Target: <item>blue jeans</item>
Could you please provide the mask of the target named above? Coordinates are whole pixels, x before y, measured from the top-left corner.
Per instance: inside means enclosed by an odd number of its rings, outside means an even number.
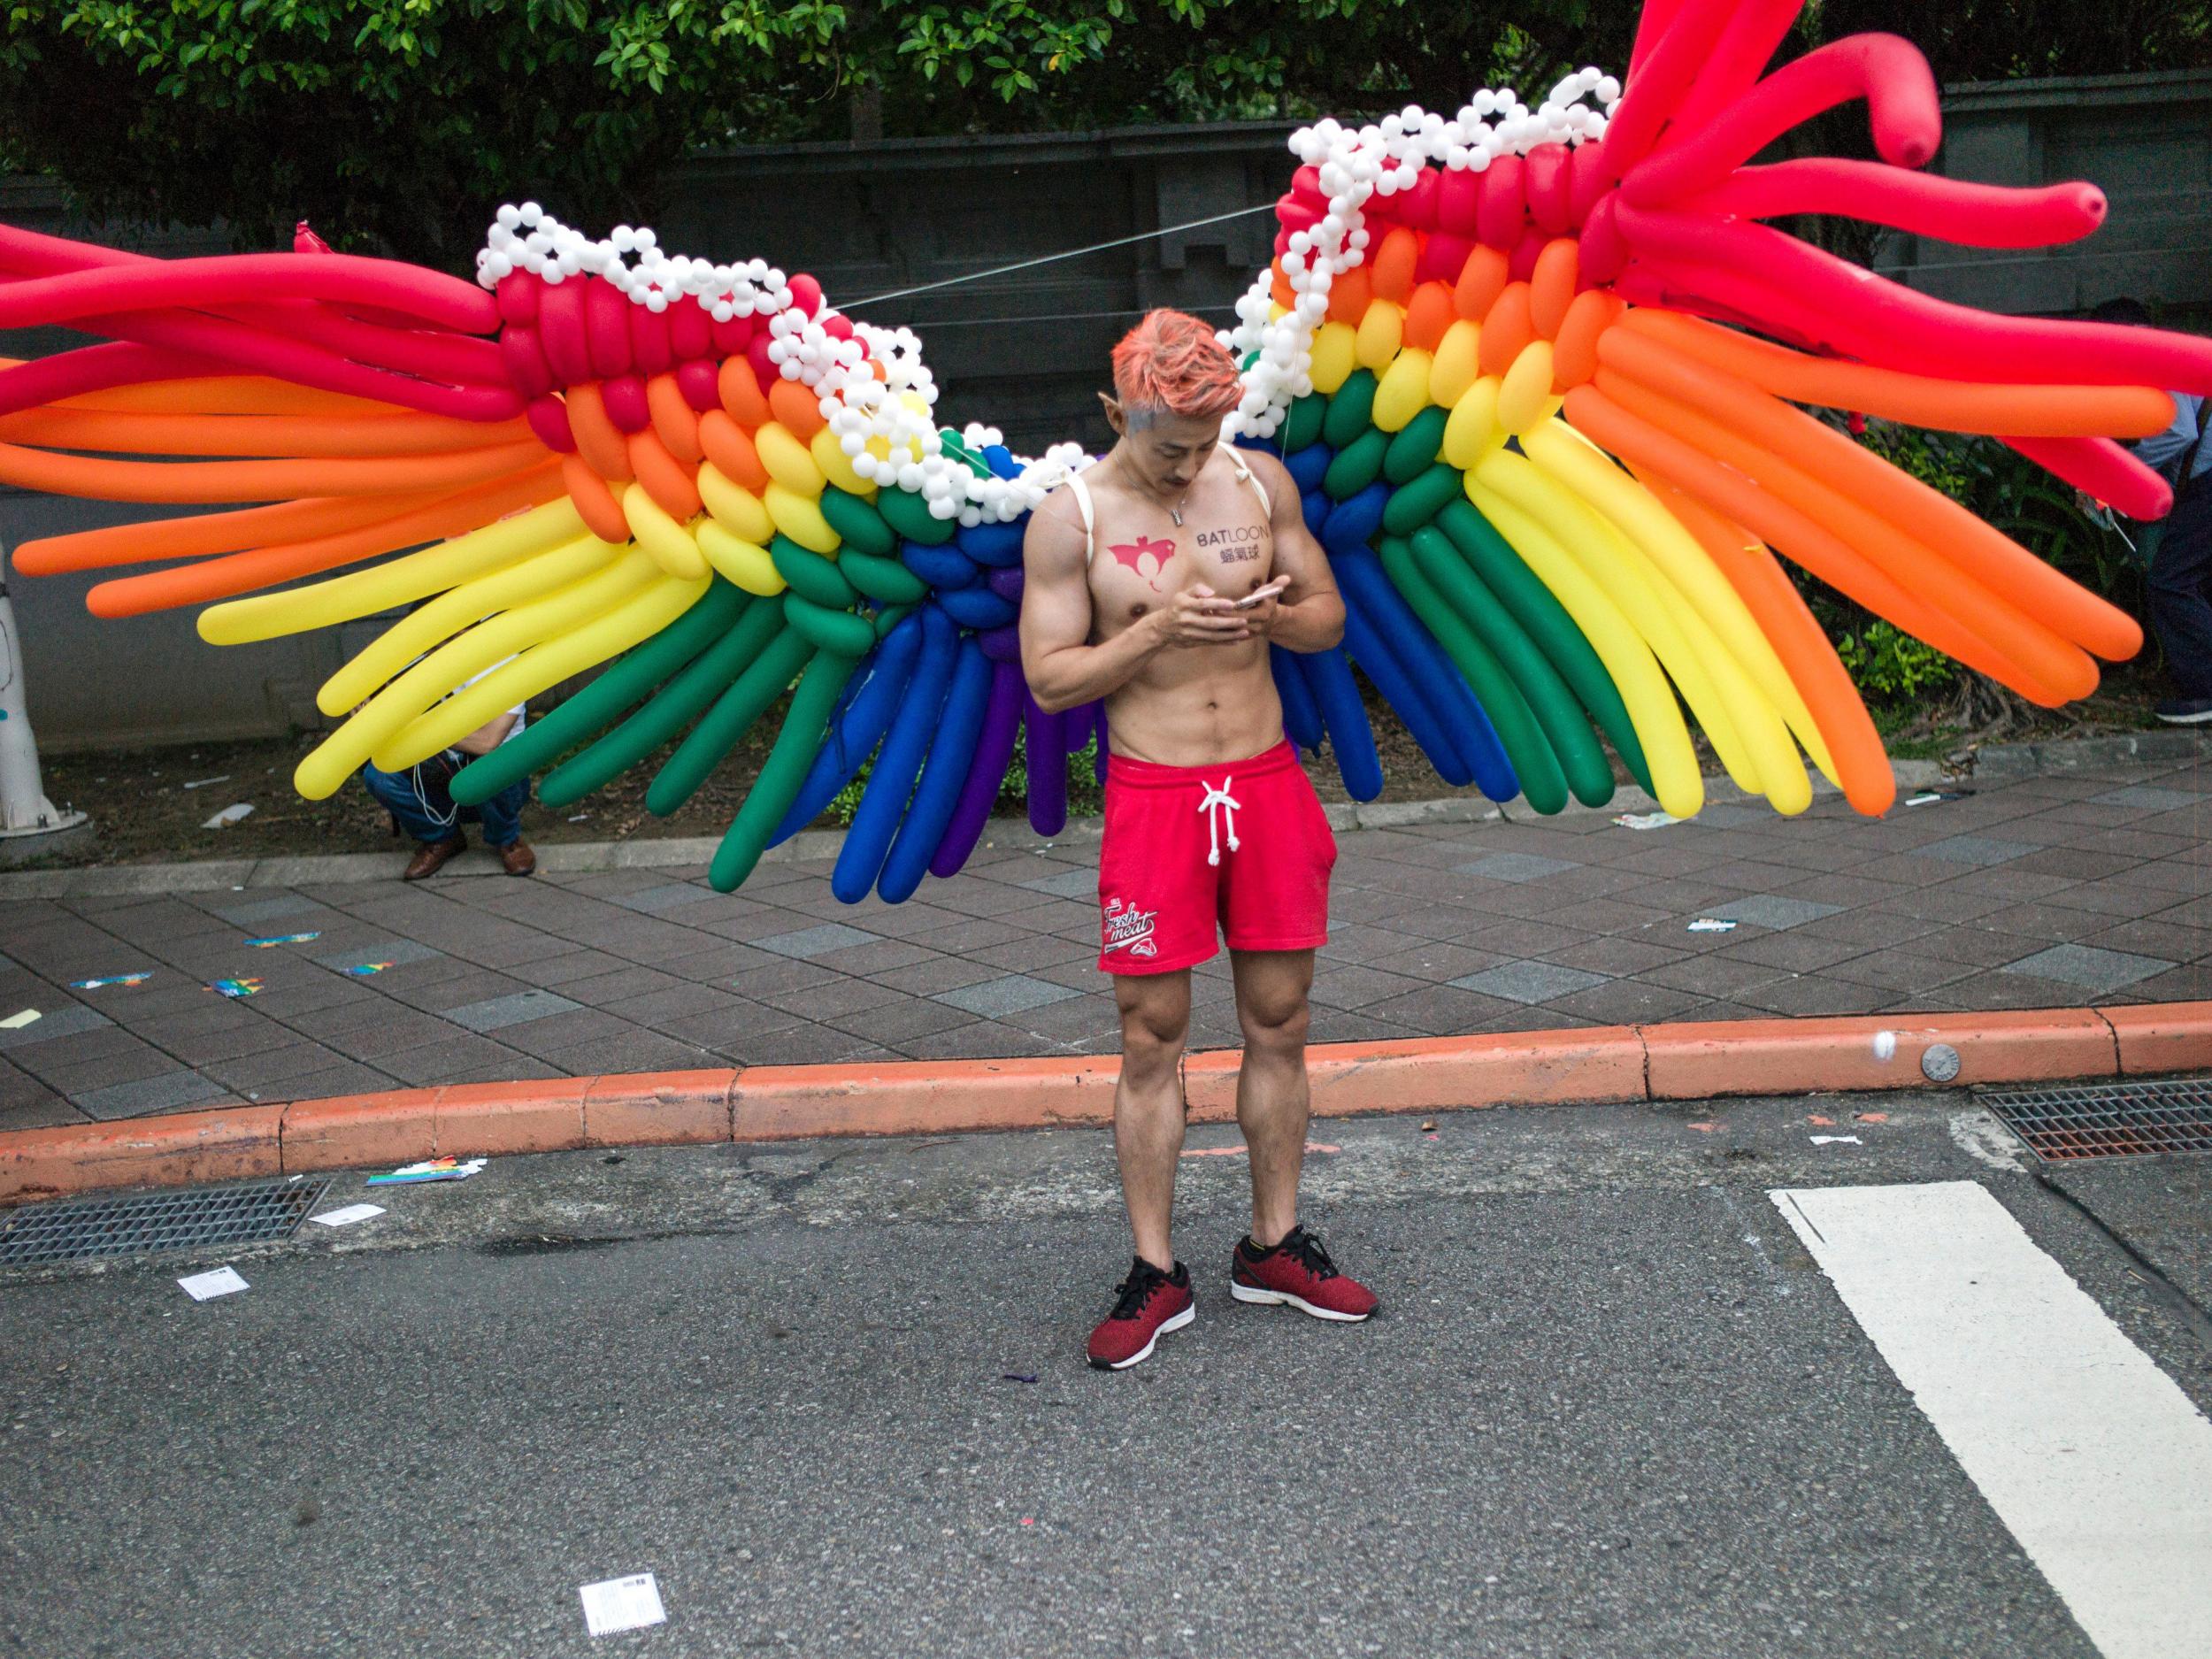
[[[2153,555],[2148,578],[2147,612],[2162,647],[2169,673],[2185,700],[2212,699],[2212,603],[2208,603],[2206,588],[2212,577],[2212,480],[2201,479],[2176,503]]]
[[[480,806],[457,807],[442,779],[424,779],[419,788],[416,772],[392,773],[367,764],[361,777],[373,796],[392,813],[403,831],[423,844],[444,841],[459,833],[459,824],[472,820],[480,823],[485,843],[495,849],[508,847],[520,839],[520,812],[529,795],[528,779],[519,780],[486,800]]]

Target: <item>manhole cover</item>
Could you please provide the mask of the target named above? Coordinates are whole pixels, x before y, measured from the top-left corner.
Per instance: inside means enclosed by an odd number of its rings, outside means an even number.
[[[281,1239],[295,1232],[330,1187],[329,1178],[273,1178],[219,1187],[157,1192],[115,1198],[59,1201],[15,1210],[0,1221],[0,1265],[33,1265]]]
[[[2051,1162],[2159,1154],[2212,1151],[2212,1078],[1992,1092],[1979,1097],[2041,1160]]]

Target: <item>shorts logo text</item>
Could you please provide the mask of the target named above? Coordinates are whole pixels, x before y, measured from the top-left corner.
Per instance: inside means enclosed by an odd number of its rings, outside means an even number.
[[[1126,950],[1132,957],[1150,959],[1158,954],[1155,933],[1157,910],[1145,912],[1116,898],[1106,904],[1103,918],[1103,951]]]

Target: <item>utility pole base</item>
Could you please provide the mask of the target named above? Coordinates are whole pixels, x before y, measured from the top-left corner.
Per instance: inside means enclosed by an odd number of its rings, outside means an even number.
[[[88,815],[81,810],[62,811],[42,799],[42,821],[21,828],[0,827],[0,869],[13,869],[58,855],[77,854],[90,849],[96,839],[96,830]]]

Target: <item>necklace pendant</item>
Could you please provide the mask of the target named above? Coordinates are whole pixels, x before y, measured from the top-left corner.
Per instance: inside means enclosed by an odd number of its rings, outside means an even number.
[[[1184,522],[1180,510],[1171,509],[1171,518],[1174,526],[1180,527]]]

